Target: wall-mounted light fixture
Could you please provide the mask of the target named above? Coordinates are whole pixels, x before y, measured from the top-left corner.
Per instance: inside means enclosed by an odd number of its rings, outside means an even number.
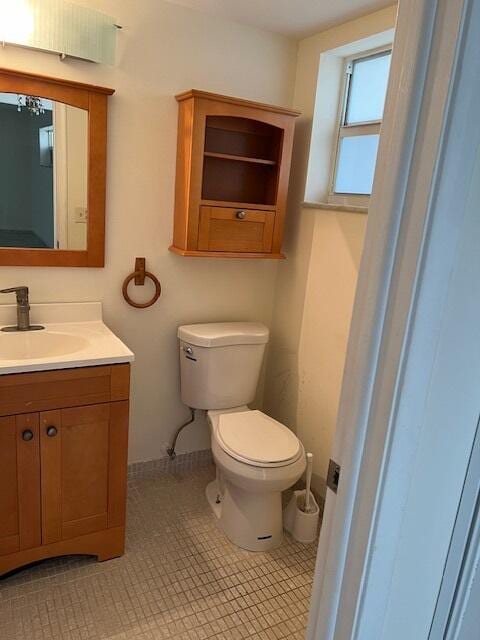
[[[72,57],[99,63],[115,64],[115,45],[118,26],[115,19],[99,12],[64,0],[0,0],[0,43],[21,46],[59,54],[61,58]]]

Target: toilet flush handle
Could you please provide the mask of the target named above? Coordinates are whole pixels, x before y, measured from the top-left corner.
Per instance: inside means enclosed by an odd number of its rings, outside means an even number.
[[[193,355],[193,349],[189,346],[184,346],[183,348],[184,352],[188,354],[189,355]]]

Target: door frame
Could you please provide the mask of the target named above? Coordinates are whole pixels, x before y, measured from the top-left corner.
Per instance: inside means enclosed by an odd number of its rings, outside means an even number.
[[[55,249],[68,249],[68,175],[67,162],[68,158],[67,141],[67,104],[53,101],[54,148],[53,176],[54,186],[54,222],[55,244]]]
[[[480,20],[471,20],[472,13],[480,14],[480,0],[400,0],[390,79],[366,237],[353,314],[333,454],[342,469],[337,496],[327,490],[325,514],[321,532],[307,634],[307,640],[342,640],[374,638],[428,638],[442,577],[472,445],[476,423],[463,430],[461,446],[435,447],[436,426],[446,431],[461,395],[461,382],[471,386],[477,371],[465,348],[477,350],[478,328],[469,317],[458,315],[463,310],[480,317],[480,304],[464,290],[455,299],[451,274],[467,279],[458,243],[468,246],[467,224],[472,225],[469,188],[480,137],[478,118],[472,105],[480,102],[480,90],[475,65],[480,53]],[[439,378],[439,361],[459,363],[460,354],[468,365],[456,372],[456,383],[437,425],[432,424],[433,409],[447,393],[449,378]],[[441,479],[442,469],[450,485],[442,508],[435,511],[430,478]],[[462,319],[462,354],[451,351],[451,330]],[[462,405],[457,419],[467,419],[474,408],[475,397]],[[433,536],[427,549],[415,525],[421,524]],[[458,465],[445,474],[453,458]],[[412,581],[412,571],[422,578]]]

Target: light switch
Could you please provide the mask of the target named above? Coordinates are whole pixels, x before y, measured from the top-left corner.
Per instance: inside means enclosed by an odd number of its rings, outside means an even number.
[[[84,207],[75,207],[75,219],[74,219],[76,223],[86,223],[88,218],[88,213],[86,208]]]

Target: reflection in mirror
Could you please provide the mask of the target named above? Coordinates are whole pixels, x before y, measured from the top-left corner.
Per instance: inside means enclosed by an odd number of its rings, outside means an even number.
[[[76,250],[87,250],[87,188],[88,112],[73,106],[34,96],[0,92],[0,247],[49,248]]]

